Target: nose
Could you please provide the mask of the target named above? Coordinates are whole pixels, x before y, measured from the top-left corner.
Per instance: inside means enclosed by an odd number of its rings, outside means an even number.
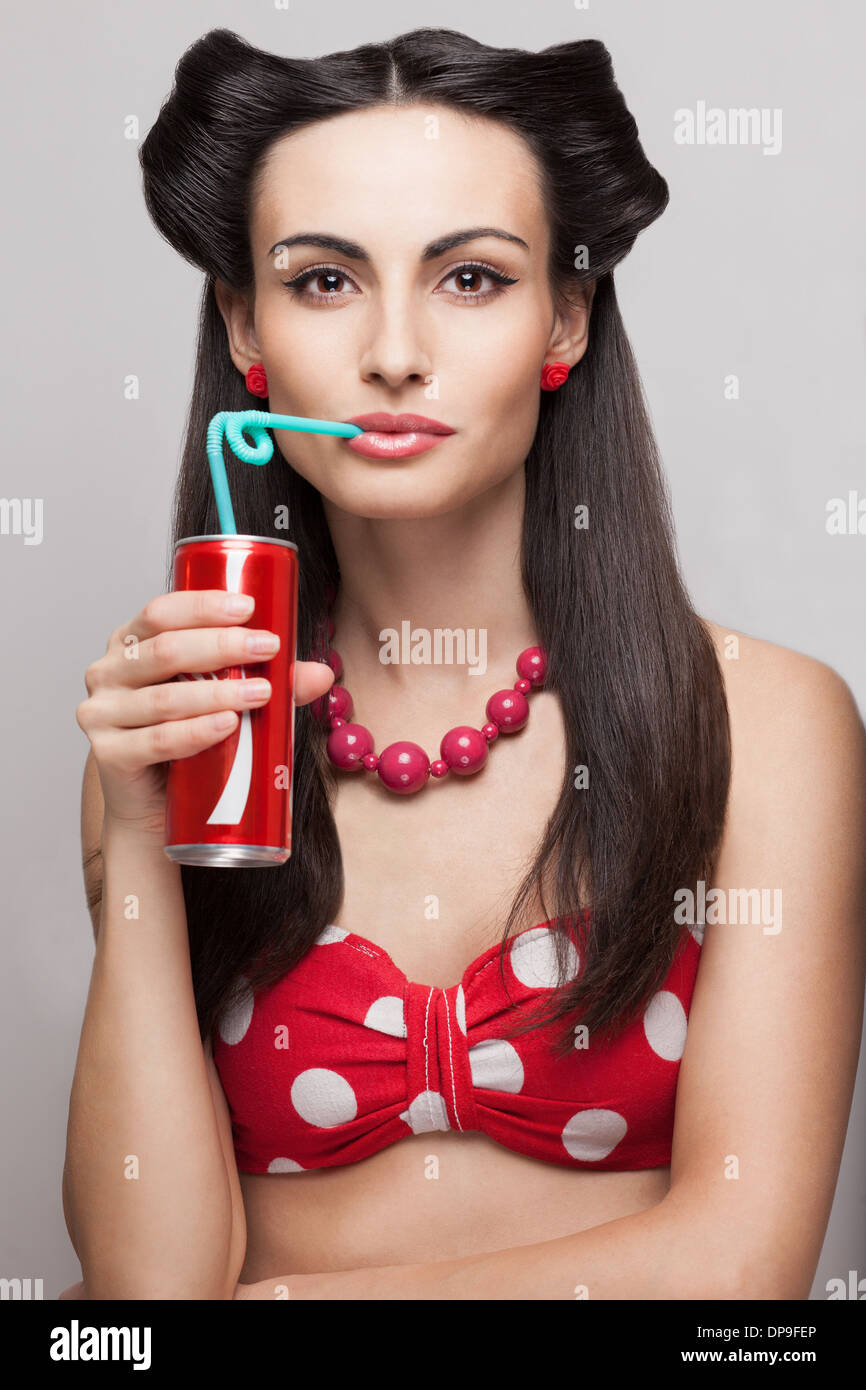
[[[432,361],[425,341],[427,337],[423,312],[407,286],[393,284],[382,291],[371,308],[365,327],[367,335],[360,362],[361,375],[365,381],[381,382],[394,390],[408,382],[424,384],[432,375]]]

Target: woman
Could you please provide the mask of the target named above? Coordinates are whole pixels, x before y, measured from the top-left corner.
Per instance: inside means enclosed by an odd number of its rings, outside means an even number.
[[[159,231],[206,275],[196,376],[175,519],[175,538],[219,530],[202,444],[213,413],[250,407],[364,424],[357,442],[275,431],[279,453],[266,469],[232,468],[239,530],[273,535],[285,507],[300,559],[299,654],[294,856],[280,870],[179,868],[163,855],[165,764],[226,738],[212,711],[242,708],[241,683],[170,680],[240,659],[247,630],[216,595],[163,594],[112,635],[105,655],[90,665],[78,720],[90,739],[82,828],[98,945],[70,1105],[63,1201],[89,1298],[807,1298],[831,1208],[857,1063],[863,981],[864,732],[850,690],[827,665],[698,617],[679,577],[662,475],[613,287],[613,269],[667,203],[666,183],[646,160],[601,43],[587,40],[529,54],[430,29],[311,61],[273,57],[218,29],[191,46],[141,154],[146,202]],[[384,635],[407,624],[423,636],[442,628],[486,638],[486,669],[471,681],[465,664],[383,660]],[[426,750],[411,794],[394,795],[372,766],[345,771],[345,719],[369,727],[377,750],[406,739]],[[354,705],[331,695],[323,645],[330,630]],[[474,728],[469,775],[446,743],[447,730]],[[141,904],[134,926],[123,915],[130,892]],[[132,634],[140,660],[123,659]]]

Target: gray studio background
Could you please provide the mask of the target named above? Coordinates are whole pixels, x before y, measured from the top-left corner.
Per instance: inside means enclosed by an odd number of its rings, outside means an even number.
[[[61,1213],[61,1183],[68,1099],[94,949],[79,863],[79,797],[88,742],[75,721],[86,666],[104,652],[108,634],[163,588],[171,495],[191,377],[200,276],[156,236],[142,201],[136,142],[124,138],[124,120],[137,115],[143,139],[170,87],[174,65],[187,45],[211,27],[228,26],[266,50],[311,56],[426,25],[461,29],[490,44],[533,48],[581,37],[603,38],[649,157],[669,181],[672,203],[615,275],[625,320],[640,365],[670,481],[684,570],[698,611],[726,626],[812,655],[840,671],[866,710],[866,536],[826,534],[826,502],[866,488],[862,405],[864,342],[864,14],[856,0],[819,6],[799,0],[660,0],[518,3],[305,3],[152,0],[146,5],[50,2],[5,12],[1,126],[5,173],[2,497],[43,499],[43,541],[0,534],[3,670],[3,909],[0,1276],[42,1277],[46,1299],[80,1277]],[[864,1098],[861,1066],[836,1199],[811,1297],[825,1298],[828,1278],[864,1270]],[[782,108],[782,152],[766,156],[759,146],[676,145],[673,112],[701,101],[721,107]],[[126,375],[140,377],[141,399],[124,400]],[[724,399],[724,378],[740,377],[740,400]]]

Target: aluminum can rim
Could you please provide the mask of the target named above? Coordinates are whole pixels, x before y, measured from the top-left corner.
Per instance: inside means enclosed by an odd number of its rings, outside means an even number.
[[[175,544],[175,550],[184,545],[196,542],[232,540],[261,542],[278,546],[289,548],[297,552],[298,548],[295,543],[285,540],[257,535],[242,534],[213,533],[208,535],[201,535],[181,538]]]

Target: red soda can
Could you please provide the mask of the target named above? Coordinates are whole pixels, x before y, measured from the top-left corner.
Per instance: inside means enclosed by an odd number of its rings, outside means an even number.
[[[239,723],[227,738],[193,755],[170,762],[167,787],[165,853],[176,862],[202,866],[253,867],[284,863],[291,855],[294,727],[294,675],[297,634],[298,570],[297,548],[292,542],[251,535],[219,534],[180,539],[175,548],[173,576],[174,590],[220,589],[253,596],[255,603],[251,624],[280,635],[280,648],[273,658],[207,673],[183,673],[175,679],[242,679],[263,676],[271,682],[272,694],[264,706],[238,711]]]

